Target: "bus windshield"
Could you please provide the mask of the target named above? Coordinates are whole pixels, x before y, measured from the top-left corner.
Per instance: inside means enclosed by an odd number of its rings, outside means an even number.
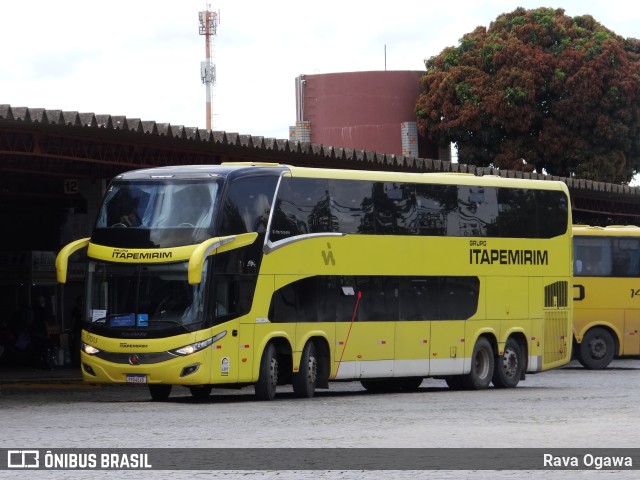
[[[94,233],[96,243],[107,245],[116,245],[134,248],[167,248],[180,245],[197,244],[213,236],[214,213],[220,184],[218,180],[175,180],[169,181],[114,181],[109,187],[99,212]]]
[[[151,265],[106,263],[90,261],[87,278],[88,297],[88,314],[89,332],[96,329],[107,330],[137,330],[142,331],[140,336],[156,336],[170,333],[182,333],[197,329],[204,320],[204,296],[205,280],[197,285],[189,285],[187,279],[187,262]]]

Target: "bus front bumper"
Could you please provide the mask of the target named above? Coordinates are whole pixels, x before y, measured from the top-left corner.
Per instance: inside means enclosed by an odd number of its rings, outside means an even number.
[[[210,367],[207,360],[209,356],[203,351],[192,355],[180,356],[162,362],[145,364],[136,359],[136,354],[131,354],[131,363],[127,364],[113,362],[81,352],[81,368],[84,381],[89,383],[154,384],[189,385],[204,385],[210,383]]]

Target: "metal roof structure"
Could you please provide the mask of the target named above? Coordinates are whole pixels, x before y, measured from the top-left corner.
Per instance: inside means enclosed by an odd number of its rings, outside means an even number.
[[[202,129],[121,116],[39,108],[13,107],[8,104],[0,104],[0,172],[58,177],[95,178],[110,178],[126,170],[156,166],[219,163],[227,161],[247,161],[283,163],[301,166],[417,172],[458,172],[479,175],[497,175],[505,177],[563,181],[569,187],[575,218],[596,224],[615,223],[640,223],[640,187],[508,170],[472,166],[445,161],[346,148],[336,148],[325,145]],[[601,221],[587,221],[591,217]]]

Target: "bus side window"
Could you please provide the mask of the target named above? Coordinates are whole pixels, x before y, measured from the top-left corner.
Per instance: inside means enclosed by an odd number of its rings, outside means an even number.
[[[583,255],[579,256],[582,262],[582,274],[586,276],[608,276],[612,275],[613,269],[611,244],[607,238],[590,246],[582,249]]]
[[[269,310],[269,318],[271,322],[278,323],[313,322],[318,320],[317,309],[318,311],[318,293],[317,291],[318,281],[316,277],[307,277],[293,282],[280,288],[273,293]]]
[[[398,184],[390,182],[375,182],[373,192],[373,200],[375,216],[375,228],[377,234],[392,234],[413,235],[417,234],[417,219],[415,189],[415,185],[410,183],[402,184]]]
[[[538,232],[537,238],[552,238],[556,236],[563,235],[567,229],[567,224],[566,220],[569,207],[569,203],[566,196],[563,192],[559,191],[535,190],[535,200],[536,210],[535,219],[537,224]]]
[[[589,249],[590,239],[576,237],[574,241],[574,275],[580,276],[584,276],[588,275],[586,268],[587,258],[591,257],[588,251]]]
[[[362,294],[357,315],[358,321],[397,321],[399,316],[398,279],[392,276],[387,277],[379,276],[363,276],[357,278],[357,285],[358,289]]]
[[[636,239],[619,238],[613,240],[613,271],[614,276],[623,277],[631,277],[638,276],[640,267],[640,242]]]
[[[458,235],[457,227],[459,219],[458,202],[458,191],[456,186],[443,185],[416,184],[415,188],[417,219],[417,227],[419,235],[431,235],[435,236]],[[451,232],[449,230],[449,225],[456,225]]]
[[[399,300],[400,315],[399,320],[404,321],[437,320],[439,315],[438,302],[438,277],[403,277],[400,279]]]
[[[627,275],[633,277],[640,276],[640,249],[635,249],[631,251],[629,260],[628,264],[628,268]]]
[[[375,221],[373,205],[373,182],[352,180],[329,180],[329,186],[331,201],[331,215],[334,217],[337,224],[337,231],[347,234],[375,234]]]
[[[498,210],[497,193],[495,188],[485,187],[468,186],[460,185],[458,188],[458,209],[460,217],[458,225],[458,234],[462,236],[487,236],[487,227],[494,221],[498,214]]]
[[[329,207],[328,183],[326,179],[312,179],[283,177],[275,204],[275,208],[269,238],[273,242],[294,236],[311,233],[332,232],[333,228]]]
[[[277,177],[258,176],[254,177],[240,178],[231,183],[223,208],[223,216],[221,222],[220,235],[229,235],[250,232],[264,233],[265,232],[275,188],[277,181]]]
[[[216,274],[215,277],[215,295],[213,307],[214,315],[218,320],[222,317],[229,319],[248,313],[251,307],[255,285],[255,275]]]

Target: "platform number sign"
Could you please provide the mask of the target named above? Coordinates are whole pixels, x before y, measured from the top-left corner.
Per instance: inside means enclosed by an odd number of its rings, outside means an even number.
[[[79,181],[76,179],[65,179],[64,182],[64,193],[67,194],[75,194],[79,193]]]

